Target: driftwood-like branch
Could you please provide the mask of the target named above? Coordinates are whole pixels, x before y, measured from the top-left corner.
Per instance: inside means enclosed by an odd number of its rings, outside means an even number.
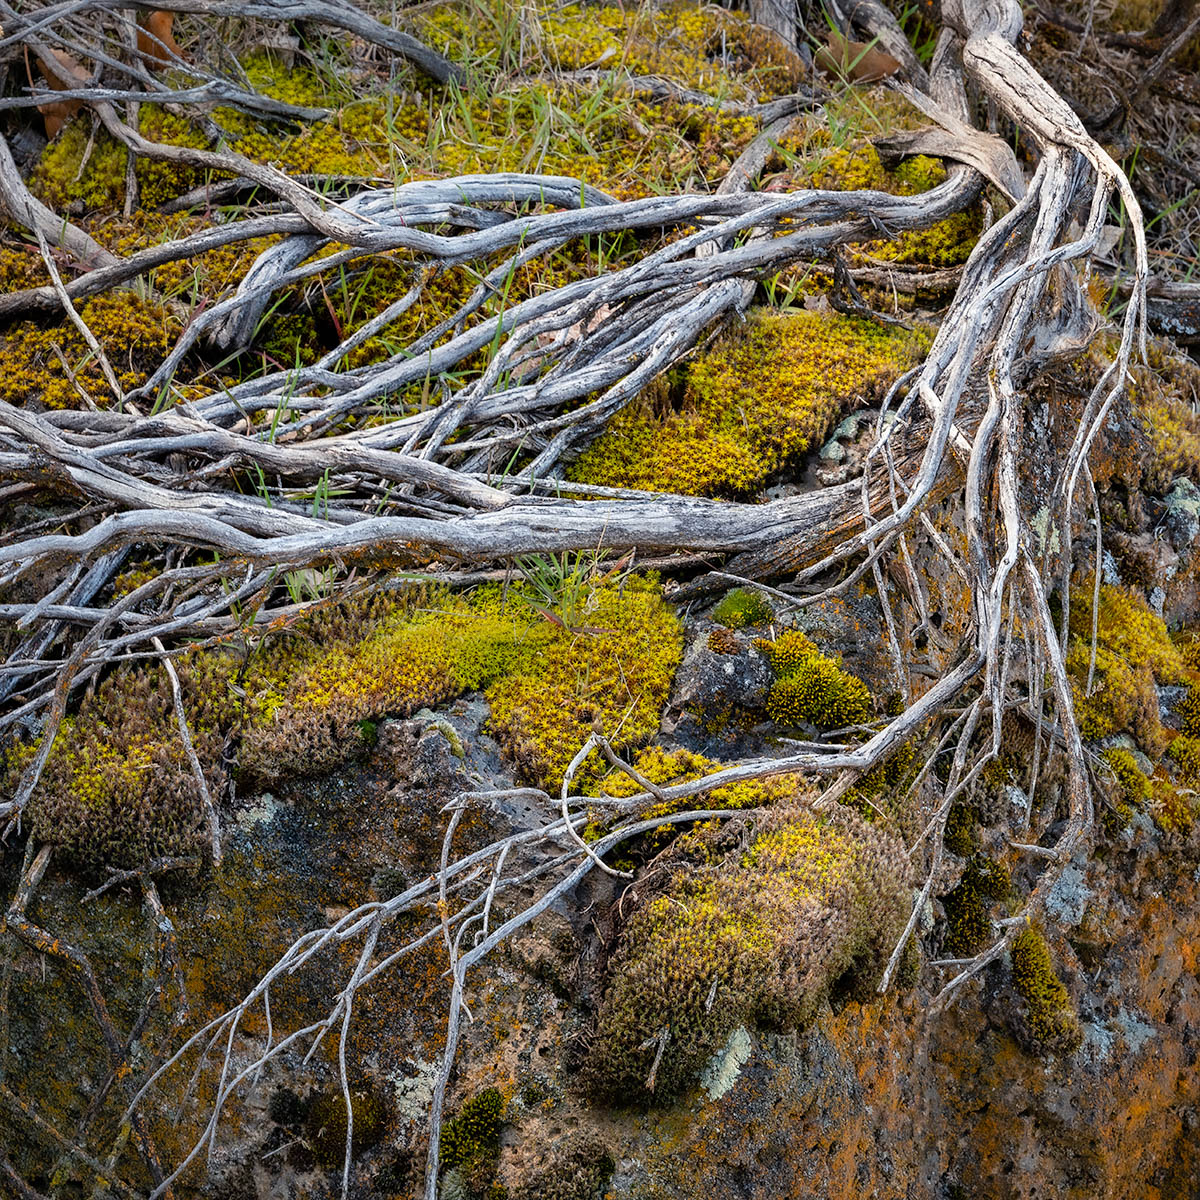
[[[5,3],[3,27],[7,41],[21,41],[25,35],[51,30],[65,17],[118,11],[131,8],[193,14],[215,18],[257,19],[276,23],[309,22],[349,33],[410,61],[440,83],[465,80],[464,70],[410,35],[386,25],[344,0],[252,0],[248,3],[235,0],[143,0],[130,5],[123,0],[89,0],[82,4],[75,0],[66,0],[23,14]]]

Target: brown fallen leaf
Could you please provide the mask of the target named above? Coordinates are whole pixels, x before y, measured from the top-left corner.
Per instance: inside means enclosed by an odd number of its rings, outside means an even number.
[[[877,82],[901,71],[902,64],[892,56],[878,47],[847,39],[838,32],[831,30],[825,35],[826,46],[816,51],[815,60],[817,67],[826,73],[846,78],[857,83]]]
[[[162,69],[184,57],[173,36],[173,24],[175,13],[163,10],[152,10],[148,15],[143,26],[139,25],[137,33],[137,49],[141,59],[154,69]]]
[[[55,63],[51,64],[38,55],[36,59],[39,74],[52,90],[58,91],[86,87],[89,81],[87,73],[77,59],[62,51],[51,51]],[[77,98],[58,101],[47,101],[36,106],[43,117],[48,141],[53,139],[63,126],[82,106],[82,101]],[[32,88],[34,81],[26,49],[26,70]]]

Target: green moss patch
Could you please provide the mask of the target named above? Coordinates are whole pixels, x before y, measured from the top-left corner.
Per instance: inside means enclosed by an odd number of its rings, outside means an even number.
[[[1007,866],[980,853],[971,858],[959,883],[942,900],[946,916],[944,951],[947,958],[967,958],[979,953],[987,947],[992,935],[991,909],[995,902],[1006,899],[1012,890],[1011,876]]]
[[[1068,992],[1055,971],[1050,951],[1043,935],[1036,928],[1028,927],[1016,936],[1011,947],[1012,976],[1015,988],[1025,1005],[1021,1026],[1025,1041],[1036,1051],[1071,1053],[1082,1043],[1082,1031]]]
[[[492,730],[527,780],[556,790],[561,784],[563,773],[591,729],[600,728],[618,748],[635,747],[645,743],[656,732],[674,673],[682,656],[682,634],[677,620],[664,604],[656,584],[627,580],[623,587],[601,587],[592,593],[582,612],[590,633],[562,629],[546,640],[528,669],[503,679],[488,691]],[[576,776],[576,786],[583,786],[599,772],[598,756],[593,755]]]
[[[682,649],[679,623],[663,603],[656,581],[632,578],[621,587],[595,587],[583,596],[580,609],[591,624],[584,632],[544,618],[517,592],[483,589],[468,597],[426,591],[338,605],[269,640],[245,660],[224,650],[196,650],[177,659],[189,728],[214,793],[219,795],[224,748],[240,744],[239,771],[262,782],[297,773],[327,771],[366,749],[375,722],[386,716],[405,716],[470,691],[487,689],[495,735],[524,780],[556,787],[568,762],[597,723],[621,747],[638,747],[655,732]],[[179,737],[168,679],[156,666],[112,672],[63,724],[26,814],[37,839],[63,847],[84,868],[136,865],[158,856],[193,853],[201,843],[202,816],[197,788]],[[11,749],[0,782],[10,792],[37,749],[35,742]]]

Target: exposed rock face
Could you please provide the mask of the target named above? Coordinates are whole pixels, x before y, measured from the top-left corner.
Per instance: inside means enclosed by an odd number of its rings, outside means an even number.
[[[928,995],[916,992],[824,1014],[801,1035],[740,1031],[713,1072],[733,1066],[733,1085],[715,1101],[701,1088],[680,1105],[648,1113],[597,1112],[568,1096],[552,1112],[553,1128],[588,1127],[602,1132],[617,1165],[606,1194],[615,1197],[830,1197],[979,1197],[1000,1200],[1041,1197],[1194,1197],[1200,1190],[1200,1161],[1194,1142],[1200,1075],[1196,1052],[1200,1030],[1200,987],[1196,975],[1200,914],[1194,860],[1182,847],[1153,844],[1153,834],[1142,828],[1128,850],[1069,874],[1060,894],[1069,937],[1053,940],[1056,961],[1080,1010],[1085,1038],[1078,1052],[1062,1058],[1031,1056],[1017,1042],[1008,966],[997,963],[941,1015],[927,1016]],[[548,1117],[517,1117],[508,1134],[514,1164],[527,1137],[546,1131]]]
[[[448,1111],[493,1085],[504,1097],[499,1157],[485,1169],[515,1197],[741,1200],[748,1197],[907,1198],[1193,1198],[1200,1190],[1200,1159],[1195,1148],[1200,1040],[1198,840],[1169,839],[1141,817],[1090,860],[1069,865],[1050,897],[1048,931],[1055,964],[1080,1015],[1083,1045],[1067,1057],[1038,1057],[1021,1048],[1018,1003],[1005,961],[972,982],[947,1011],[929,1017],[929,994],[919,989],[823,1012],[800,1034],[738,1028],[692,1089],[671,1105],[622,1109],[598,1106],[579,1090],[579,1062],[587,1054],[588,1016],[602,986],[603,947],[595,924],[619,893],[609,880],[542,919],[479,975]],[[308,892],[330,911],[351,900],[365,879],[383,897],[426,868],[437,847],[437,811],[449,792],[472,780],[498,783],[497,759],[478,728],[482,710],[465,701],[448,715],[447,729],[426,718],[383,727],[374,759],[344,776],[248,807],[229,835],[237,843],[226,870],[257,877],[302,833]],[[415,1194],[423,1155],[423,1121],[439,1054],[445,983],[433,960],[416,974],[395,974],[366,999],[353,1049],[361,1065],[354,1085],[380,1109],[382,1136],[354,1158],[355,1195],[383,1198]],[[336,1085],[328,1063],[302,1068],[299,1055],[282,1060],[231,1122],[209,1182],[197,1178],[184,1195],[323,1197],[337,1174],[306,1148],[305,1115]],[[396,857],[400,842],[372,816],[388,794],[387,808],[428,821],[430,836]],[[191,969],[192,1004],[214,1004],[223,981]],[[10,1074],[32,1049],[23,1017],[12,1022]],[[43,908],[48,925],[64,922],[72,908],[61,883]],[[254,970],[247,947],[226,987],[244,988]],[[453,1194],[482,1195],[461,1172],[451,1181]],[[493,830],[523,824],[514,811],[487,819]],[[135,899],[129,898],[128,944],[139,938]],[[298,930],[315,917],[303,904],[291,919]],[[221,886],[232,901],[244,885],[231,875]],[[246,1048],[261,1043],[263,1028],[251,1025]],[[469,749],[459,759],[451,729]],[[179,909],[180,923],[205,918]],[[90,1036],[82,1019],[72,1036]],[[184,931],[185,954],[197,936]]]

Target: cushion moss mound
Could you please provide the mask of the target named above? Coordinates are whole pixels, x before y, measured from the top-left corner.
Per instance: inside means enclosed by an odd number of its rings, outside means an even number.
[[[639,907],[625,926],[613,960],[590,1059],[597,1091],[618,1098],[649,1097],[648,1086],[660,1044],[664,1046],[653,1080],[653,1094],[660,1099],[688,1085],[736,1026],[761,1022],[792,1029],[807,1023],[831,989],[853,980],[866,986],[878,978],[901,932],[907,912],[911,870],[902,844],[849,813],[833,822],[793,806],[775,811],[749,850],[726,862],[681,868],[665,890]]]
[[[759,491],[773,474],[796,463],[804,453],[819,446],[843,412],[873,401],[914,359],[922,345],[922,336],[848,316],[812,313],[779,314],[759,312],[742,327],[684,369],[679,402],[663,384],[653,386],[614,418],[603,435],[574,464],[569,477],[592,484],[717,497],[745,496]]]
[[[868,719],[871,709],[871,693],[862,680],[846,671],[834,660],[822,654],[806,635],[798,630],[788,630],[769,646],[768,652],[776,679],[767,700],[768,715],[779,725],[794,726],[809,723],[822,730],[830,730],[858,724]]]

